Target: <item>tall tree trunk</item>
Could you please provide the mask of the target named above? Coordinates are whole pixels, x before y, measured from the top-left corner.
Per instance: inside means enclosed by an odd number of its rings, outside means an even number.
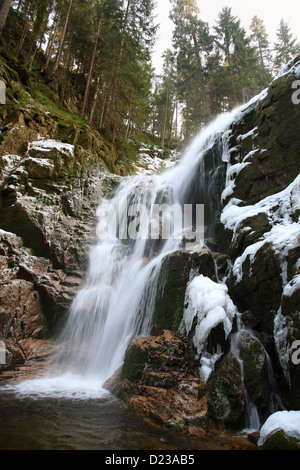
[[[54,43],[55,38],[57,30],[58,20],[58,14],[56,13],[55,19],[54,19],[50,34],[47,46],[46,53],[46,61],[45,65],[42,70],[47,70],[50,61]]]
[[[93,103],[91,109],[90,115],[89,118],[89,122],[92,123],[95,110],[98,99],[100,88],[100,77],[98,74],[97,78],[96,83],[97,81],[96,90],[94,94]]]
[[[192,35],[195,49],[196,53],[197,60],[199,67],[199,73],[200,77],[203,96],[203,101],[204,115],[205,121],[209,121],[211,113],[210,104],[208,97],[207,89],[207,85],[204,74],[204,67],[203,67],[199,51],[199,46],[196,38],[195,31],[193,31]]]
[[[115,112],[116,98],[118,89],[119,79],[119,75],[122,59],[124,49],[125,35],[127,27],[127,23],[130,5],[131,5],[131,0],[128,0],[127,5],[124,21],[122,31],[122,37],[120,46],[118,62],[117,64],[114,83],[113,86],[113,90],[112,94],[110,107],[109,120],[108,131],[110,132],[111,127],[113,123]],[[114,125],[113,141],[115,137],[115,135],[116,125],[115,127]]]
[[[90,65],[84,96],[81,111],[81,115],[84,115],[87,103],[89,92],[95,61],[96,54],[99,37],[100,33],[102,18],[102,14],[99,15],[99,16],[96,34]]]
[[[16,55],[18,57],[21,51],[25,40],[30,27],[30,20],[28,19],[23,29],[23,31],[17,48]]]
[[[24,7],[22,10],[22,17],[26,20],[24,25],[23,26],[23,31],[20,38],[16,51],[16,56],[18,57],[21,51],[25,41],[28,32],[30,27],[31,21],[31,7],[30,0],[26,0]]]
[[[0,36],[2,33],[2,31],[6,21],[9,11],[11,4],[11,0],[4,0],[0,12]]]
[[[100,129],[103,128],[106,116],[107,108],[108,94],[110,87],[110,83],[106,86],[102,102],[102,108],[99,123],[99,127]]]
[[[167,87],[167,93],[166,102],[164,119],[162,132],[161,141],[161,147],[164,152],[166,134],[167,122],[168,117],[168,113],[169,109],[168,110],[169,104],[169,90]]]
[[[62,35],[60,42],[58,51],[56,57],[55,63],[52,71],[52,75],[54,75],[58,68],[61,55],[64,42],[68,25],[70,14],[72,6],[73,0],[70,0],[69,2],[69,6],[65,22],[63,30]]]

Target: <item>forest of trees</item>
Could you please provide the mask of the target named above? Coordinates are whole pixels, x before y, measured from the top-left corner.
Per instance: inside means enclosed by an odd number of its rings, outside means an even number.
[[[257,16],[253,17],[248,34],[230,7],[223,7],[212,26],[203,21],[196,0],[172,0],[170,16],[174,24],[173,47],[164,52],[164,63],[162,76],[156,76],[151,57],[157,34],[157,26],[155,22],[155,0],[4,0],[0,1],[0,34],[5,35],[7,12],[13,13],[18,20],[19,34],[13,47],[16,55],[24,64],[29,72],[38,69],[62,100],[113,141],[117,138],[130,139],[146,133],[157,136],[163,148],[171,145],[171,141],[189,139],[217,114],[249,99],[269,84],[272,78],[283,65],[300,53],[300,47],[286,22],[282,20],[278,26],[276,43],[271,45],[263,20]]]

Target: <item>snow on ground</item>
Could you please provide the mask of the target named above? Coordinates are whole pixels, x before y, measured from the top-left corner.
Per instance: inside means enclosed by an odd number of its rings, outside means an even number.
[[[161,152],[161,149],[155,148],[153,152],[147,148],[141,148],[139,156],[139,162],[134,165],[137,171],[136,172],[137,175],[151,175],[170,168],[176,164],[178,157],[177,151],[172,152],[168,158],[162,158],[158,156]],[[155,154],[152,156],[148,153]]]
[[[300,440],[300,411],[280,411],[271,415],[264,424],[260,430],[260,437],[258,441],[258,445],[261,446],[263,445],[267,438],[278,431],[283,430],[287,436],[294,437]]]

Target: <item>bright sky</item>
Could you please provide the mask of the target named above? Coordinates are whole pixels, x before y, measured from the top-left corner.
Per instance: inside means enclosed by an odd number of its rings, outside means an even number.
[[[208,22],[211,27],[214,26],[219,13],[224,5],[232,8],[232,13],[240,19],[243,26],[247,31],[252,19],[255,14],[264,21],[271,42],[276,41],[276,32],[278,28],[280,20],[283,19],[288,23],[293,34],[300,40],[300,32],[299,28],[300,20],[300,0],[286,0],[282,1],[270,0],[205,0],[197,0],[200,11],[200,16],[202,20]],[[171,42],[173,23],[168,19],[169,14],[170,4],[169,0],[157,0],[157,23],[161,24],[159,32],[159,38],[156,45],[153,63],[156,68],[158,74],[161,72],[162,63],[161,54],[169,47],[171,47]]]

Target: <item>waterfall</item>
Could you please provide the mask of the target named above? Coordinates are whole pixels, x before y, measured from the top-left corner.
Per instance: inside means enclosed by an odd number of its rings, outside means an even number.
[[[240,319],[238,317],[238,331],[231,336],[231,350],[240,364],[242,382],[244,383],[244,388],[246,411],[246,429],[248,433],[251,430],[260,430],[260,420],[258,410],[249,393],[245,384],[244,377],[244,364],[240,354],[241,344],[241,332],[245,331],[257,342],[264,352],[266,358],[268,369],[269,400],[269,410],[271,415],[280,409],[277,401],[278,393],[278,387],[271,359],[265,348],[258,338],[254,335],[252,331],[248,329],[244,329],[241,325]]]
[[[248,105],[244,105],[230,112],[222,114],[200,132],[187,148],[178,164],[159,174],[124,177],[111,200],[101,200],[97,213],[97,229],[98,243],[90,249],[89,264],[85,284],[73,301],[70,311],[58,338],[58,356],[54,355],[49,367],[48,382],[29,381],[27,385],[22,384],[22,393],[50,393],[60,396],[65,393],[73,395],[78,391],[79,395],[89,396],[95,393],[122,365],[127,347],[135,336],[149,334],[159,273],[163,257],[182,247],[183,238],[195,237],[195,230],[203,245],[205,239],[212,236],[212,228],[220,211],[221,197],[225,184],[224,172],[229,158],[227,142],[230,135],[230,125],[239,118]],[[167,206],[173,210],[157,217],[157,207]]]
[[[165,172],[151,176],[141,175],[124,179],[112,199],[102,201],[97,212],[98,219],[97,234],[100,240],[90,251],[89,268],[85,285],[75,298],[67,320],[60,335],[59,340],[66,350],[62,366],[64,371],[88,377],[96,376],[103,382],[117,370],[122,363],[127,346],[135,336],[149,333],[157,280],[162,259],[169,253],[181,247],[182,236],[186,229],[198,223],[195,214],[189,213],[189,217],[184,217],[180,235],[173,218],[170,222],[169,236],[149,236],[149,231],[153,226],[153,207],[164,205],[182,209],[189,204],[193,206],[197,203],[205,206],[209,204],[209,213],[213,215],[217,208],[211,207],[214,190],[211,186],[222,165],[222,151],[219,152],[218,161],[209,161],[209,167],[205,169],[205,157],[231,123],[238,110],[221,115],[200,133],[191,144],[178,164]],[[150,216],[144,220],[141,216],[141,207],[146,208]],[[205,231],[210,232],[211,216],[201,234]],[[134,211],[138,211],[140,217],[134,218]],[[195,180],[199,181],[195,190]]]
[[[245,404],[246,410],[246,428],[248,432],[252,430],[256,431],[260,429],[260,421],[258,411],[255,404],[251,398],[247,389],[244,382],[244,365],[240,355],[240,334],[241,330],[239,328],[238,332],[231,336],[231,349],[233,354],[234,354],[240,365],[241,373],[241,378],[244,385]]]

